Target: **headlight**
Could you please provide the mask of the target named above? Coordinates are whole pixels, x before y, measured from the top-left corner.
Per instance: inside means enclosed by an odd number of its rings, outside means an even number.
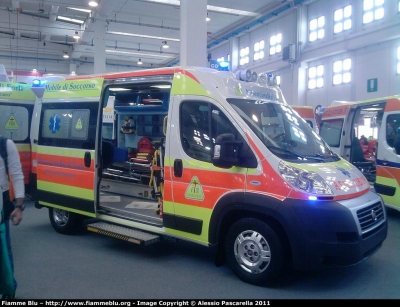
[[[290,184],[294,187],[308,193],[320,195],[333,195],[332,191],[323,178],[315,172],[311,172],[296,168],[285,163],[280,160],[279,169],[280,173],[283,178]]]

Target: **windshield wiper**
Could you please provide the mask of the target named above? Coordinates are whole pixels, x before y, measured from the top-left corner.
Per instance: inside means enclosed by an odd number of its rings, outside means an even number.
[[[340,159],[336,153],[330,153],[325,155],[320,153],[316,153],[315,155],[306,155],[305,157],[308,159],[314,159],[316,160],[325,162],[328,159],[334,158],[338,160]]]
[[[268,149],[272,149],[274,151],[278,151],[282,153],[287,154],[294,156],[299,157],[303,159],[307,159],[307,157],[303,155],[299,154],[296,153],[286,149],[279,147],[271,145],[267,146]]]
[[[278,151],[284,154],[288,154],[302,159],[303,161],[306,160],[312,160],[321,162],[325,162],[327,157],[326,157],[323,155],[318,153],[314,155],[304,155],[298,154],[294,152],[283,148],[270,145],[271,146],[267,146],[268,149],[272,149],[274,151]]]

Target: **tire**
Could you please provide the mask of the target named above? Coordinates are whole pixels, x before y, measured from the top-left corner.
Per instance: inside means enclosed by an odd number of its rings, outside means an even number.
[[[287,254],[285,251],[283,243],[275,231],[263,221],[253,218],[243,218],[234,223],[230,228],[227,234],[225,247],[226,259],[233,272],[244,282],[256,285],[265,285],[272,286],[283,274],[287,265]]]
[[[55,230],[59,233],[68,235],[76,233],[80,229],[83,224],[83,219],[80,215],[67,211],[61,209],[53,208],[49,208],[49,217],[52,225]]]

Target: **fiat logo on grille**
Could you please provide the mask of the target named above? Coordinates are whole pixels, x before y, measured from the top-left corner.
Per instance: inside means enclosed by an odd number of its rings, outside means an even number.
[[[371,216],[374,221],[377,220],[377,215],[375,211],[373,210],[371,210]]]

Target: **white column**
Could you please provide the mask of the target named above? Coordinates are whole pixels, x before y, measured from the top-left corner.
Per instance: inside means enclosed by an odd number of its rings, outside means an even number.
[[[234,73],[237,69],[239,65],[239,38],[235,37],[231,37],[233,38],[230,38],[230,70]]]
[[[94,49],[94,73],[96,74],[105,73],[106,71],[106,51],[105,53],[106,45],[105,35],[106,31],[106,24],[104,21],[96,20],[94,26],[94,40],[93,42],[94,46],[93,51]]]
[[[180,23],[180,37],[181,41],[180,48],[180,66],[195,66],[208,67],[207,52],[207,23],[206,19],[207,15],[207,0],[181,0],[180,11],[181,22]]]

